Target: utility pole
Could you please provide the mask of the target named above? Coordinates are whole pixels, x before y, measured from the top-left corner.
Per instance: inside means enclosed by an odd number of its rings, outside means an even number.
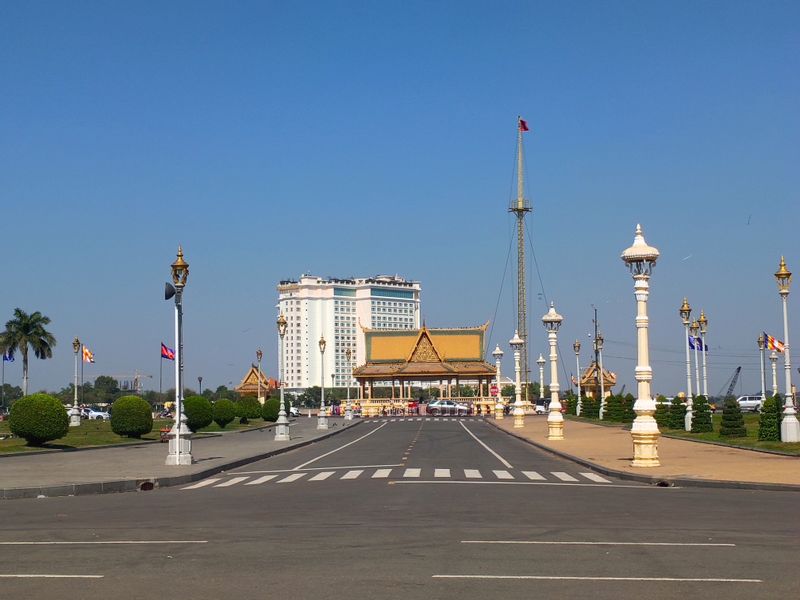
[[[521,358],[524,389],[524,403],[528,404],[528,390],[530,377],[529,362],[529,340],[527,324],[527,309],[525,271],[525,225],[524,220],[526,213],[531,212],[531,207],[524,194],[523,132],[529,131],[527,124],[522,118],[518,116],[517,165],[517,198],[515,203],[509,208],[509,212],[513,212],[517,219],[518,263],[517,268],[518,272],[517,293],[517,332],[523,343],[521,349]]]

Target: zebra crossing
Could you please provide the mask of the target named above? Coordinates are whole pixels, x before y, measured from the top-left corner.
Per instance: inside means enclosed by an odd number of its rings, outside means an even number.
[[[607,485],[613,482],[593,472],[566,473],[562,471],[542,472],[527,470],[510,470],[500,469],[490,470],[439,468],[427,469],[412,467],[393,468],[324,469],[301,471],[284,471],[260,475],[237,475],[230,478],[223,476],[208,478],[181,488],[189,491],[204,488],[226,488],[240,485],[249,486],[258,486],[266,484],[283,484],[299,482],[307,482],[311,484],[318,482],[337,480],[341,481],[366,480],[427,481],[435,482],[452,481],[475,482],[498,482],[502,483],[519,482],[548,484],[560,484]]]
[[[482,422],[485,420],[481,417],[467,417],[445,416],[441,417],[427,416],[420,416],[418,417],[411,416],[407,417],[380,417],[366,418],[362,421],[366,424],[374,424],[392,422],[415,422],[432,421],[473,422],[475,421]]]

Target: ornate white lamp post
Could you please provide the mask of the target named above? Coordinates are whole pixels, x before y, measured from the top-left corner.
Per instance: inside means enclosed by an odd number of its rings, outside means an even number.
[[[555,311],[554,305],[551,301],[550,309],[542,318],[543,325],[548,333],[548,338],[550,349],[550,392],[551,396],[547,418],[548,426],[548,440],[564,440],[564,418],[561,411],[562,407],[559,398],[560,385],[558,381],[557,360],[557,333],[563,320],[562,316]]]
[[[544,379],[544,367],[546,362],[542,355],[540,354],[536,362],[539,369],[539,381],[540,383],[539,396],[542,402],[543,407],[544,405],[545,382]]]
[[[772,395],[774,396],[778,393],[777,372],[777,364],[778,356],[776,352],[772,351],[769,356],[772,372]]]
[[[692,398],[693,400],[691,377],[691,362],[689,346],[688,342],[689,338],[689,330],[690,324],[691,308],[686,297],[684,297],[683,302],[679,310],[679,314],[682,320],[684,327],[684,340],[687,384],[686,385],[686,401],[685,430],[690,432],[691,428],[692,412],[693,405]]]
[[[759,350],[760,375],[761,393],[761,397],[762,407],[766,397],[765,367],[764,361],[765,339],[763,333],[757,338],[757,343]]]
[[[698,322],[700,328],[700,332],[702,348],[702,367],[703,389],[703,394],[708,400],[707,377],[707,368],[706,364],[707,356],[706,336],[707,332],[708,320],[703,310],[701,308],[701,313]]]
[[[694,320],[690,326],[690,332],[694,341],[695,339],[694,346],[695,386],[695,396],[699,396],[700,394],[699,360],[697,339],[700,327],[698,321]]]
[[[496,401],[494,409],[496,419],[500,420],[504,419],[504,408],[502,396],[501,369],[501,361],[504,354],[498,344],[492,354],[495,359],[496,373],[496,383],[498,392],[496,397]]]
[[[595,342],[598,353],[598,372],[600,387],[600,402],[598,418],[602,420],[604,415],[606,403],[605,390],[604,386],[605,382],[602,357],[602,352],[604,341],[602,334],[598,332]]]
[[[517,331],[515,331],[515,336],[508,342],[514,351],[515,371],[515,399],[513,412],[514,422],[513,428],[522,428],[524,425],[524,411],[522,399],[521,381],[520,352],[524,342],[519,336]]]
[[[78,359],[81,343],[77,336],[75,337],[72,344],[74,352],[74,384],[73,405],[70,411],[70,417],[69,426],[71,427],[80,426],[81,420],[80,410],[78,407]]]
[[[653,467],[661,465],[658,458],[658,439],[660,435],[657,424],[653,416],[656,409],[655,401],[651,397],[650,383],[652,379],[652,369],[649,364],[649,352],[647,302],[649,294],[649,280],[653,269],[659,256],[659,250],[646,244],[641,226],[637,224],[633,245],[622,252],[621,258],[629,268],[633,277],[637,309],[636,323],[637,333],[637,365],[635,369],[635,378],[637,382],[637,398],[633,406],[636,417],[632,425],[631,433],[634,449],[633,467]]]
[[[577,388],[577,394],[576,415],[580,415],[582,406],[581,391],[581,375],[579,355],[580,354],[581,344],[579,340],[576,340],[573,345],[573,349],[575,353],[576,358]]]
[[[324,337],[321,337],[318,343],[321,355],[321,403],[318,418],[317,429],[328,430],[328,424],[325,403],[325,390],[324,367],[324,355],[326,344]]]
[[[347,396],[344,419],[345,421],[349,421],[353,419],[352,411],[352,407],[350,395],[350,386],[352,379],[352,348],[346,348],[345,353],[347,363],[348,373],[347,392]]]
[[[290,441],[289,423],[285,408],[284,394],[285,380],[285,345],[284,338],[287,328],[287,320],[281,313],[276,321],[280,342],[280,350],[281,354],[280,359],[281,372],[279,376],[280,380],[280,387],[279,412],[275,430],[275,441]],[[259,384],[260,382],[260,372],[259,374]]]
[[[791,362],[788,323],[788,297],[792,274],[787,268],[784,257],[782,255],[778,271],[775,274],[783,306],[784,336],[784,360],[785,382],[785,398],[783,414],[781,425],[781,441],[786,442],[800,442],[800,423],[797,418],[793,402],[791,375]]]
[[[190,432],[186,424],[187,419],[182,410],[183,406],[183,346],[182,317],[182,294],[188,278],[189,270],[189,264],[185,262],[182,249],[179,245],[176,261],[171,264],[172,284],[167,283],[165,289],[165,299],[168,300],[175,296],[175,335],[176,339],[175,366],[175,421],[170,433],[168,454],[165,465],[190,465],[192,462]]]
[[[262,396],[261,387],[261,381],[262,375],[261,364],[263,356],[263,351],[259,348],[256,352],[257,363],[258,367],[258,378],[257,387],[258,385],[257,397],[258,401],[263,405],[265,400]]]

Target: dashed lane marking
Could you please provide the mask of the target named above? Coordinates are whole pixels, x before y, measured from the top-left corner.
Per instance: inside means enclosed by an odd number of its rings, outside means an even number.
[[[464,476],[469,479],[478,479],[482,478],[480,471],[473,469],[464,469]]]
[[[442,468],[436,468],[434,471],[434,477],[439,478],[448,478],[452,475],[450,469]]]
[[[553,475],[559,479],[566,482],[573,482],[578,481],[576,478],[564,472],[552,472]]]
[[[513,480],[514,478],[512,474],[505,470],[494,470],[493,472],[498,479],[503,480]]]
[[[309,481],[323,481],[327,479],[336,472],[333,471],[322,471],[309,478]]]
[[[218,484],[213,487],[229,487],[236,484],[246,480],[249,477],[236,477]]]
[[[347,472],[340,478],[343,480],[355,479],[359,477],[363,472],[363,470],[352,470]]]
[[[372,476],[373,479],[377,479],[388,478],[391,473],[392,469],[379,469],[375,471],[375,472]]]
[[[277,477],[277,474],[273,474],[269,475],[266,475],[255,479],[255,480],[246,483],[244,484],[250,486],[253,485],[259,485],[269,481]]]
[[[307,474],[303,472],[301,473],[294,473],[284,478],[277,481],[277,483],[290,483],[295,481],[301,478]]]
[[[420,477],[421,473],[421,469],[419,468],[407,468],[404,473],[402,477],[411,478],[416,478]]]

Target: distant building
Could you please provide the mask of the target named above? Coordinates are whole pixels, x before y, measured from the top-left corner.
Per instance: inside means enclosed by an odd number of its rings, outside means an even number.
[[[301,391],[309,387],[322,385],[319,339],[325,337],[324,370],[325,386],[343,387],[357,384],[350,376],[351,370],[366,361],[364,329],[379,330],[411,330],[420,328],[420,283],[396,276],[378,276],[367,278],[339,279],[302,275],[299,280],[281,281],[278,286],[278,312],[286,317],[288,325],[285,337],[286,384],[289,391]],[[346,351],[349,347],[352,352],[351,365],[347,362]]]

